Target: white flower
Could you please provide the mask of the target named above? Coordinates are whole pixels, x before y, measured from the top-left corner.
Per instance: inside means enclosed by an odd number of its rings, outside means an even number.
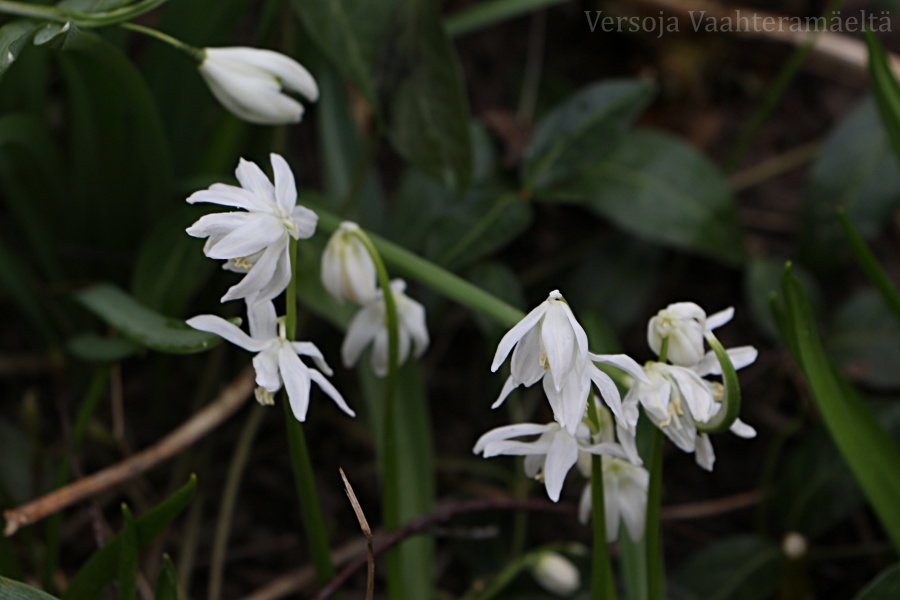
[[[342,347],[342,356],[344,365],[349,368],[357,362],[365,348],[372,342],[371,364],[375,374],[382,377],[388,373],[388,335],[385,303],[382,290],[378,290],[374,299],[359,310],[350,323]],[[400,365],[406,361],[412,345],[415,358],[420,358],[429,345],[429,335],[427,330],[424,307],[419,303],[409,298],[405,293],[406,283],[402,280],[396,279],[391,282],[391,291],[396,305],[399,324],[398,339],[398,361]]]
[[[243,47],[207,48],[203,50],[205,57],[199,67],[200,72],[216,99],[227,109],[241,119],[255,124],[274,125],[300,122],[304,111],[303,105],[282,90],[296,92],[310,101],[316,101],[319,93],[315,80],[305,68],[293,59],[274,51]]]
[[[501,455],[521,455],[526,456],[524,463],[526,475],[533,478],[542,477],[549,497],[554,502],[559,500],[563,483],[568,472],[576,463],[580,452],[599,455],[605,454],[627,459],[626,453],[620,445],[607,442],[593,444],[587,425],[581,424],[574,436],[554,421],[545,425],[526,423],[500,427],[486,433],[479,438],[473,450],[477,454],[483,453],[485,458]],[[529,442],[518,441],[511,438],[539,435],[536,440]]]
[[[659,355],[663,339],[668,338],[667,360],[673,364],[688,367],[698,364],[704,355],[704,334],[730,321],[734,313],[733,308],[729,308],[707,317],[705,311],[692,301],[671,304],[649,320],[647,333],[649,346]]]
[[[273,302],[262,302],[248,307],[250,331],[249,336],[237,326],[217,316],[201,315],[188,319],[187,324],[197,330],[213,333],[246,350],[257,353],[253,359],[258,387],[256,395],[261,404],[270,404],[274,393],[285,387],[294,416],[299,421],[305,421],[308,408],[311,382],[315,382],[348,415],[355,416],[340,394],[319,370],[307,367],[297,355],[309,356],[325,374],[331,375],[332,371],[315,345],[310,342],[292,342],[287,340],[283,318],[277,320]]]
[[[324,287],[341,304],[345,298],[359,305],[367,305],[375,299],[377,276],[375,266],[369,253],[358,234],[360,228],[356,223],[343,222],[328,241],[321,259],[321,276]]]
[[[240,208],[245,211],[214,213],[202,217],[186,231],[194,237],[208,238],[203,251],[210,258],[227,260],[226,269],[248,273],[240,282],[228,290],[222,301],[246,298],[249,303],[266,301],[276,297],[287,287],[292,275],[289,251],[289,238],[302,239],[311,237],[315,230],[318,218],[314,212],[297,204],[297,193],[293,175],[286,161],[279,155],[271,154],[271,161],[274,173],[274,185],[255,163],[241,159],[235,174],[242,187],[214,183],[209,189],[196,192],[186,200],[190,203],[204,202]]]
[[[645,468],[611,456],[602,456],[603,470],[604,501],[607,541],[612,542],[618,538],[620,518],[624,523],[632,541],[638,542],[643,538],[645,527],[645,519],[649,479],[649,472]],[[592,494],[590,481],[587,482],[579,503],[579,520],[586,524],[591,515]],[[586,474],[582,471],[590,480],[590,471]]]
[[[548,551],[542,553],[531,568],[531,572],[536,581],[547,591],[555,595],[563,597],[569,596],[581,588],[581,580],[580,573],[574,564],[569,559],[556,552]]]

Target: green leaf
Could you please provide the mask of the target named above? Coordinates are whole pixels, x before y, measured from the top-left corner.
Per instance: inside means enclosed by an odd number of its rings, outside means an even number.
[[[121,337],[102,337],[94,333],[86,333],[75,336],[66,342],[66,349],[75,356],[86,361],[105,363],[114,363],[135,354],[141,350],[141,346]]]
[[[4,600],[55,600],[55,597],[22,583],[8,579],[4,577],[0,577],[0,597]]]
[[[93,600],[99,597],[104,588],[109,584],[116,575],[119,556],[123,552],[124,534],[120,532],[102,548],[93,554],[72,580],[63,595],[61,600]],[[169,498],[135,521],[138,549],[146,548],[184,509],[193,497],[196,489],[196,476],[192,475],[189,481]]]
[[[895,468],[900,462],[900,451],[878,422],[872,411],[849,384],[838,374],[829,361],[816,333],[812,310],[798,281],[787,266],[784,274],[783,289],[790,333],[794,339],[798,354],[799,363],[827,428],[835,443],[857,480],[896,549],[900,549],[900,513],[896,509],[897,500],[900,496],[900,472]]]
[[[731,265],[738,264],[743,260],[743,245],[736,207],[729,187],[721,171],[690,145],[672,136],[648,131],[638,131],[622,135],[604,156],[560,186],[541,192],[539,197],[568,202],[582,202],[594,212],[611,220],[623,229],[652,242],[693,251]]]
[[[400,482],[415,482],[415,486],[401,483],[398,495],[400,521],[404,523],[431,510],[434,505],[435,490],[434,483],[433,446],[430,433],[432,429],[428,407],[428,401],[420,365],[411,357],[399,370],[394,400],[396,405],[394,430],[396,434],[396,452],[399,462],[395,470]],[[393,591],[399,597],[413,599],[433,597],[432,580],[434,557],[434,539],[429,536],[419,536],[406,541],[396,550],[403,574],[402,589]],[[384,415],[385,381],[376,377],[368,364],[369,351],[361,359],[360,376],[377,444],[379,461],[384,460]]]
[[[829,324],[826,346],[829,355],[851,381],[859,381],[876,388],[891,390],[900,386],[900,373],[897,367],[900,363],[900,325],[880,295],[874,289],[866,289],[854,295],[836,309]]]
[[[900,293],[885,273],[866,244],[853,226],[843,209],[838,209],[838,216],[850,246],[858,262],[872,283],[876,286],[885,302],[893,312],[896,318],[900,320]]]
[[[179,206],[159,219],[142,244],[133,272],[132,289],[136,298],[150,308],[171,315],[181,315],[189,301],[199,289],[205,285],[218,265],[204,256],[201,241],[186,235],[185,230],[206,212],[191,206]]]
[[[13,255],[12,256],[0,241],[0,289],[5,289],[12,295],[19,307],[37,328],[45,339],[51,339],[56,336],[52,327],[42,308],[32,281],[29,278]]]
[[[855,596],[853,600],[893,600],[900,597],[900,562],[884,570],[868,585]]]
[[[163,563],[157,578],[154,593],[154,600],[179,600],[178,587],[178,580],[174,564],[172,560],[168,554],[163,554]]]
[[[139,538],[135,521],[129,509],[123,503],[122,507],[123,521],[123,530],[121,534],[121,547],[118,559],[118,576],[119,600],[134,600],[136,596],[139,547]]]
[[[889,139],[894,149],[896,157],[900,161],[900,87],[893,73],[885,50],[870,31],[866,31],[865,36],[869,54],[869,74],[878,108]]]
[[[192,329],[180,320],[165,317],[141,304],[132,296],[113,285],[104,283],[95,285],[78,292],[75,297],[78,302],[109,325],[131,340],[143,346],[160,352],[180,354],[202,352],[222,342],[218,336]]]
[[[395,34],[388,39],[392,46],[388,51],[394,60],[390,67],[393,71],[384,85],[392,94],[388,119],[389,134],[395,148],[405,159],[451,188],[461,191],[468,187],[472,176],[472,160],[468,108],[460,70],[453,47],[443,27],[437,4],[432,0],[401,0]]]
[[[649,104],[656,92],[656,85],[649,80],[631,79],[619,79],[596,83],[580,91],[552,111],[539,122],[527,147],[522,167],[522,178],[526,187],[538,190],[547,188],[595,163],[614,149],[616,136],[631,126],[636,118]]]
[[[448,33],[452,37],[462,36],[529,13],[545,9],[569,1],[567,0],[483,0],[455,12],[445,19],[445,27]]]
[[[829,135],[810,173],[810,184],[803,215],[803,263],[812,268],[825,269],[835,263],[835,249],[843,245],[841,228],[834,216],[837,209],[842,206],[847,216],[864,239],[872,239],[888,221],[900,201],[900,167],[887,139],[873,100],[869,97],[860,102]]]
[[[781,553],[777,547],[767,540],[754,536],[739,536],[716,542],[691,557],[678,574],[677,581],[689,594],[687,598],[701,600],[763,600],[772,597],[777,588]]]
[[[135,1],[136,0],[63,0],[55,5],[59,8],[75,12],[88,13],[106,12],[118,8],[123,7]]]
[[[16,20],[8,23],[0,27],[0,77],[19,56],[24,48],[32,38],[34,33],[41,24],[30,21],[20,20]]]
[[[747,267],[744,272],[744,296],[750,315],[758,328],[772,339],[779,339],[778,327],[775,321],[770,302],[770,295],[779,289],[784,267],[784,259],[756,256],[751,258]],[[794,265],[794,272],[803,286],[815,309],[820,307],[822,294],[817,282],[805,269],[798,265]]]

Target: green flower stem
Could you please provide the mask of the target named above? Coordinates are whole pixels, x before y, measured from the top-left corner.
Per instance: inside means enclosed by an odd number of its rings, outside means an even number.
[[[285,390],[282,395],[290,454],[300,506],[300,513],[314,565],[319,585],[324,585],[334,577],[334,569],[331,560],[330,549],[319,502],[314,474],[302,424],[294,416]],[[296,334],[297,310],[296,276],[292,276],[286,292],[286,309],[285,326],[288,339],[293,340]],[[292,237],[289,249],[291,266],[296,267],[296,241]]]
[[[373,261],[385,303],[385,316],[388,333],[388,371],[385,395],[383,438],[381,446],[383,454],[382,472],[383,498],[383,521],[386,532],[394,531],[402,525],[401,521],[399,461],[396,439],[396,386],[399,357],[399,321],[396,302],[390,286],[390,280],[387,269],[378,250],[368,235],[361,229],[357,229],[355,235],[362,242]],[[395,550],[388,552],[388,581],[391,598],[401,598],[403,594],[403,572],[399,553]]]
[[[660,512],[662,491],[663,455],[664,434],[660,429],[655,427],[649,468],[650,474],[648,489],[648,494],[645,537],[647,553],[648,593],[649,600],[662,600],[664,574],[661,547]]]
[[[512,327],[524,317],[525,313],[431,262],[422,258],[398,245],[372,234],[367,234],[370,242],[384,260],[403,275],[418,281],[447,298],[478,312],[508,327]],[[331,234],[338,229],[342,219],[316,205],[315,209],[319,217],[319,226],[323,230]]]
[[[591,600],[616,600],[616,592],[607,540],[602,456],[592,455],[591,460],[591,477],[593,544],[591,576]],[[592,432],[599,432],[602,428],[601,415],[591,392],[588,401],[588,411]]]
[[[124,22],[142,15],[164,4],[168,0],[143,0],[132,5],[106,12],[86,13],[7,0],[0,0],[0,13],[62,23],[70,23],[83,28],[103,27]]]
[[[173,37],[154,29],[131,23],[122,23],[118,25],[124,29],[140,33],[154,38],[168,44],[192,57],[199,63],[203,62],[205,58],[205,53],[203,49],[197,48],[189,45]]]
[[[714,351],[721,366],[724,388],[723,405],[715,415],[705,423],[696,423],[697,431],[704,433],[716,433],[728,430],[738,417],[740,411],[741,395],[738,379],[732,362],[723,346],[709,330],[705,335],[707,342]]]

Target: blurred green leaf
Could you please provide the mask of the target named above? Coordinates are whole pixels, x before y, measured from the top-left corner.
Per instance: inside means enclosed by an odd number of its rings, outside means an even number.
[[[68,23],[46,23],[40,27],[34,35],[33,42],[35,46],[45,46],[55,49],[63,49],[70,34],[74,35],[78,35],[74,26]]]
[[[122,507],[123,523],[123,529],[121,533],[121,545],[118,561],[118,574],[119,600],[132,600],[136,599],[137,583],[137,576],[139,548],[139,537],[135,521],[129,509],[123,503]]]
[[[779,563],[781,554],[777,546],[767,540],[754,536],[736,536],[713,543],[691,557],[678,573],[677,582],[688,594],[686,598],[701,600],[763,600],[772,597],[777,588],[780,569]]]
[[[874,289],[867,289],[851,297],[835,311],[829,325],[826,346],[829,355],[850,380],[863,382],[868,385],[883,389],[896,389],[900,384],[900,324],[881,296]]]
[[[0,597],[4,600],[55,600],[55,597],[22,583],[8,579],[4,577],[0,577]]]
[[[835,263],[835,248],[843,246],[843,235],[839,224],[834,217],[836,209],[843,206],[847,216],[864,239],[871,239],[888,220],[900,201],[900,168],[887,139],[873,100],[869,97],[860,102],[829,135],[811,171],[809,188],[804,209],[803,261],[807,266],[823,269]]]
[[[72,580],[63,595],[61,600],[95,600],[116,575],[119,558],[125,543],[123,532],[120,532],[102,548],[93,554]],[[192,475],[187,483],[166,500],[135,521],[138,548],[143,549],[169,525],[184,509],[193,497],[196,489],[196,477]]]
[[[136,1],[134,0],[61,0],[56,6],[67,10],[85,13],[105,12],[128,5]]]
[[[881,572],[875,579],[855,596],[853,600],[894,600],[900,596],[900,564],[896,564]]]
[[[159,572],[156,583],[154,593],[154,600],[179,600],[178,587],[178,580],[174,564],[172,560],[168,554],[164,554],[162,566]]]
[[[15,426],[9,422],[0,420],[0,487],[3,493],[0,497],[11,505],[17,505],[24,502],[34,495],[31,467],[31,463],[36,451],[34,441],[23,431],[21,426]]]
[[[56,336],[53,329],[43,310],[33,283],[22,269],[19,263],[0,242],[0,289],[6,289],[16,301],[19,307],[43,335],[46,340],[52,339]]]
[[[857,510],[863,501],[863,497],[852,475],[825,431],[820,428],[805,435],[787,457],[778,479],[776,500],[782,529],[786,531],[797,531],[812,539],[824,534]]]
[[[115,363],[140,351],[142,347],[124,338],[118,337],[102,337],[94,333],[84,333],[69,339],[66,343],[67,350],[75,356],[86,361],[105,363]]]
[[[597,162],[614,149],[617,136],[631,126],[636,118],[649,104],[656,92],[656,85],[648,80],[630,79],[604,81],[591,85],[575,94],[539,121],[527,147],[522,167],[522,176],[525,187],[537,190],[545,189]]]
[[[187,235],[185,230],[206,212],[191,206],[180,206],[165,214],[150,231],[142,245],[132,274],[132,289],[136,298],[150,308],[169,315],[182,315],[188,302],[200,288],[206,284],[212,274],[220,265],[205,257],[202,251],[203,242]]]
[[[19,56],[23,49],[29,42],[40,25],[32,21],[21,20],[17,20],[4,24],[0,29],[0,77]]]
[[[180,354],[200,352],[209,349],[222,341],[218,336],[192,329],[180,320],[165,317],[141,304],[132,296],[113,285],[104,283],[95,285],[78,292],[75,297],[78,302],[109,325],[133,341],[143,346],[160,352]]]
[[[900,451],[878,422],[872,411],[849,384],[838,374],[829,361],[817,335],[812,309],[798,281],[788,266],[785,270],[783,285],[784,301],[788,317],[789,333],[795,340],[799,363],[827,428],[834,441],[880,520],[896,549],[900,549],[900,513],[896,509],[897,498],[900,498],[900,472],[895,468],[900,462]]]
[[[772,339],[779,339],[779,331],[772,312],[770,301],[770,294],[780,289],[784,266],[784,259],[756,256],[751,258],[747,267],[744,272],[744,296],[751,317],[758,328]],[[818,308],[821,304],[822,295],[817,282],[808,272],[799,265],[793,265],[795,275],[803,286],[814,308]]]
[[[504,301],[515,308],[525,309],[524,293],[516,273],[504,263],[497,261],[483,261],[470,268],[465,274],[466,279],[476,286]],[[506,332],[508,327],[479,313],[475,313],[474,317],[487,338],[497,343]]]
[[[841,207],[838,211],[838,217],[844,230],[848,242],[859,264],[870,280],[877,288],[885,302],[892,310],[896,319],[900,320],[900,293],[881,267],[872,252],[862,239],[846,215],[845,211]]]
[[[869,53],[868,68],[873,91],[884,126],[898,160],[900,160],[900,87],[892,71],[886,52],[882,46],[870,31],[865,31],[865,37]]]
[[[704,156],[685,142],[672,136],[649,131],[637,131],[622,136],[601,159],[591,164],[562,185],[543,192],[537,197],[560,201],[583,203],[594,212],[611,220],[623,229],[650,241],[696,252],[730,265],[739,264],[743,259],[743,238],[733,197],[722,172]]]
[[[396,444],[396,452],[399,462],[395,470],[401,483],[399,493],[399,519],[404,523],[433,509],[435,495],[434,482],[433,447],[431,437],[432,426],[429,413],[427,396],[420,366],[415,359],[410,358],[399,370],[394,400],[396,404],[394,431],[397,437],[391,442]],[[395,550],[403,576],[400,590],[392,589],[392,596],[414,599],[434,597],[432,577],[434,561],[434,539],[429,536],[419,536],[406,541]],[[370,350],[361,357],[360,377],[377,445],[379,461],[384,461],[384,416],[385,380],[377,378],[368,364]]]
[[[569,1],[567,0],[483,0],[455,12],[445,19],[445,26],[450,36],[455,37],[465,35],[529,13],[537,11]]]

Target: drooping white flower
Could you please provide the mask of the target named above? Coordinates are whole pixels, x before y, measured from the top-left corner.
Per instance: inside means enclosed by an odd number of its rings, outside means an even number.
[[[542,553],[531,567],[531,572],[536,581],[546,590],[555,595],[563,597],[570,596],[581,588],[581,578],[579,570],[569,559],[557,552],[548,551]]]
[[[302,239],[312,237],[319,219],[314,212],[298,204],[294,177],[287,163],[280,155],[271,154],[271,162],[274,173],[274,185],[255,163],[241,159],[235,174],[242,187],[214,183],[209,189],[196,192],[187,199],[190,204],[201,202],[236,207],[244,210],[204,215],[186,231],[194,237],[207,238],[203,252],[210,258],[227,260],[225,268],[239,272],[245,272],[246,276],[223,296],[222,302],[246,297],[248,303],[261,302],[274,298],[286,288],[292,275],[289,251],[289,238]]]
[[[576,464],[580,452],[600,455],[604,454],[627,459],[626,451],[618,444],[607,442],[593,444],[588,426],[581,424],[573,436],[555,421],[545,425],[526,423],[500,427],[486,433],[479,438],[473,450],[475,454],[483,453],[485,458],[501,455],[519,455],[526,456],[524,463],[526,475],[533,478],[542,477],[549,497],[554,502],[558,501],[565,478],[570,469]],[[514,438],[536,435],[540,437],[530,442],[515,440]]]
[[[349,368],[357,362],[364,349],[372,343],[371,365],[375,374],[382,377],[388,373],[388,336],[386,307],[382,289],[378,290],[374,299],[360,309],[349,324],[342,348],[343,364]],[[391,291],[396,305],[399,324],[398,337],[398,361],[400,365],[406,361],[412,346],[415,358],[420,358],[427,348],[430,340],[426,324],[425,310],[423,306],[405,294],[406,284],[402,279],[391,280]]]
[[[723,325],[732,319],[734,311],[731,307],[707,317],[705,311],[694,302],[680,302],[671,304],[649,320],[647,336],[649,345],[658,356],[662,347],[663,339],[668,338],[667,360],[673,364],[689,367],[697,364],[704,356],[704,333]]]
[[[639,542],[643,537],[645,529],[645,520],[649,480],[649,472],[645,468],[611,456],[602,456],[603,469],[604,501],[607,541],[612,543],[618,538],[619,524],[620,520],[624,522],[630,538],[635,542]],[[591,516],[592,494],[591,483],[589,480],[583,491],[579,504],[579,520],[586,524]],[[578,462],[583,474],[590,479],[591,474],[589,468],[586,473]]]
[[[293,59],[274,51],[244,47],[204,48],[204,59],[199,66],[200,73],[215,97],[223,106],[240,119],[256,124],[274,125],[300,122],[305,108],[300,102],[284,93],[285,90],[297,93],[312,102],[317,100],[319,92],[314,78],[305,68]]]
[[[371,257],[365,246],[358,236],[359,226],[351,222],[343,222],[328,241],[321,259],[321,276],[324,287],[338,302],[343,303],[345,298],[359,305],[367,305],[376,298],[377,280],[376,269]]]
[[[248,306],[250,335],[226,320],[214,315],[199,315],[188,320],[187,324],[197,330],[213,333],[246,350],[256,353],[253,359],[257,386],[256,398],[263,404],[271,404],[273,394],[285,387],[294,416],[299,421],[305,421],[308,408],[311,382],[315,382],[349,416],[356,416],[338,392],[322,373],[332,375],[331,370],[318,348],[311,342],[294,342],[287,340],[283,317],[277,319],[273,303],[269,301]],[[307,367],[298,356],[309,356],[322,371]]]

